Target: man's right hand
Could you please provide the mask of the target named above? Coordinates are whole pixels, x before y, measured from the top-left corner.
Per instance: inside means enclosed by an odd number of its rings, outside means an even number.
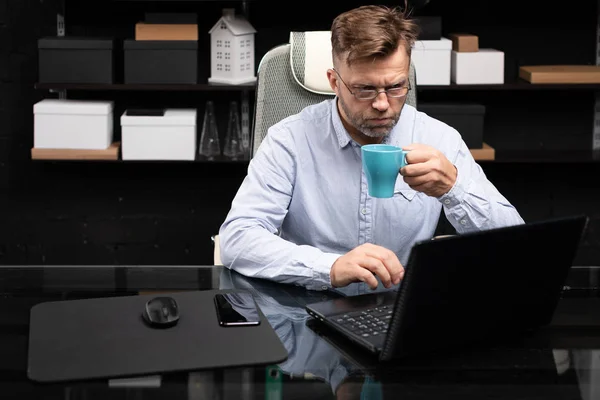
[[[331,283],[333,287],[342,287],[354,282],[364,282],[368,284],[371,289],[377,289],[378,283],[375,274],[379,277],[384,286],[388,288],[400,282],[404,275],[404,269],[394,252],[383,247],[373,244],[367,243],[357,247],[343,256],[337,259],[333,265],[330,272]]]

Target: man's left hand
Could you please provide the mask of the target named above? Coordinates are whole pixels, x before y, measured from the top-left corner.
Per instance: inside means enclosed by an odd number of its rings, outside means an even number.
[[[407,165],[400,169],[400,173],[403,177],[404,181],[414,190],[421,192],[433,197],[439,197],[445,194],[453,187],[457,177],[457,169],[446,157],[442,152],[430,146],[421,144],[412,144],[402,148],[408,152],[406,156]]]

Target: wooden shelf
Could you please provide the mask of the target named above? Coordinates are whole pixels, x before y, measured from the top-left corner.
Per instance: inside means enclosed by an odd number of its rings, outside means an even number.
[[[34,88],[42,90],[67,90],[90,91],[234,91],[255,90],[256,84],[251,83],[236,85],[206,83],[194,84],[124,84],[120,83],[110,84],[95,84],[61,83],[36,83]]]
[[[187,163],[192,164],[237,164],[248,165],[249,160],[233,160],[222,157],[217,159],[209,160],[198,158],[194,160],[126,160],[120,159],[114,161],[131,164],[136,163],[140,164],[147,163],[174,163],[183,164]]]
[[[483,149],[470,149],[471,153],[476,161],[480,163],[504,163],[555,164],[600,163],[600,151],[584,150],[496,150],[484,142]],[[116,142],[106,150],[81,150],[59,149],[31,149],[31,156],[33,161],[82,161],[87,162],[100,161],[124,163],[153,164],[163,163],[174,164],[209,164],[213,163],[238,164],[246,168],[249,162],[248,160],[231,160],[223,157],[213,160],[206,160],[199,158],[193,161],[181,160],[121,160],[120,155],[120,143]]]
[[[118,161],[119,155],[120,142],[114,142],[110,147],[104,150],[57,149],[33,148],[31,150],[31,158],[34,160],[95,160],[93,161],[102,160]]]
[[[493,163],[519,163],[542,164],[555,164],[600,163],[600,151],[586,150],[496,150],[496,156]]]
[[[199,157],[194,160],[123,160],[120,156],[120,142],[116,142],[105,150],[84,150],[62,149],[45,149],[31,148],[32,161],[56,161],[60,162],[79,161],[97,161],[117,163],[140,164],[156,164],[160,163],[179,164],[191,164],[195,163],[200,164],[223,163],[228,164],[242,164],[247,166],[250,160],[232,160],[222,156],[216,159],[208,160]]]
[[[189,160],[122,160],[119,155],[120,142],[116,142],[105,150],[84,150],[62,149],[43,149],[31,148],[31,155],[33,160],[51,160],[58,161],[62,160],[67,161],[72,160],[115,161],[127,163],[146,163],[150,162],[154,163],[158,162],[177,163],[234,163],[247,164],[249,160],[232,160],[222,157],[212,160],[207,160],[199,158],[193,161]],[[484,143],[483,149],[471,149],[471,152],[476,160],[494,160],[495,152],[493,148]]]
[[[132,84],[116,83],[112,84],[60,83],[36,83],[35,88],[41,90],[66,90],[89,91],[242,91],[246,90],[251,91],[256,89],[256,83],[251,83],[236,85],[206,83],[190,84]],[[507,82],[503,84],[479,84],[459,85],[453,83],[449,85],[422,85],[417,87],[417,91],[483,91],[496,90],[500,91],[547,90],[600,90],[600,84],[554,84],[550,83],[546,84],[533,84],[521,79],[513,82]]]
[[[493,161],[495,158],[495,149],[485,143],[483,143],[483,147],[480,149],[470,149],[470,151],[473,157],[476,161]]]
[[[449,85],[421,85],[417,87],[417,91],[441,90],[458,91],[465,90],[463,91],[494,90],[507,91],[538,90],[600,90],[600,84],[590,84],[586,83],[578,84],[556,84],[552,83],[544,84],[534,84],[522,79],[517,80],[500,84],[464,84],[460,85],[452,83]]]

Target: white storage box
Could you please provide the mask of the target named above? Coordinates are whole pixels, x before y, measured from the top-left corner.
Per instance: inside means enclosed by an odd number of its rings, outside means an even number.
[[[417,86],[430,85],[450,85],[451,79],[451,62],[452,40],[445,38],[438,40],[426,40],[416,41],[412,49],[411,58],[415,68]]]
[[[493,49],[479,49],[479,52],[460,52],[452,51],[452,82],[459,84],[504,84],[504,52]]]
[[[59,149],[74,149],[103,150],[108,148],[113,140],[113,102],[107,101],[99,101],[44,99],[34,105],[34,148]]]
[[[166,109],[163,116],[141,116],[127,115],[126,111],[121,117],[122,135],[122,160],[195,160],[196,150],[197,113],[196,109]]]

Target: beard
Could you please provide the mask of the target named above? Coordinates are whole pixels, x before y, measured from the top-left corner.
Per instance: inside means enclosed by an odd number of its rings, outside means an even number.
[[[378,113],[378,111],[374,109],[361,113],[353,113],[342,98],[338,96],[338,100],[341,107],[352,126],[365,136],[373,138],[380,138],[389,135],[392,130],[399,120],[400,112],[390,115],[389,110],[385,113]],[[385,123],[377,122],[372,119],[386,118]]]

